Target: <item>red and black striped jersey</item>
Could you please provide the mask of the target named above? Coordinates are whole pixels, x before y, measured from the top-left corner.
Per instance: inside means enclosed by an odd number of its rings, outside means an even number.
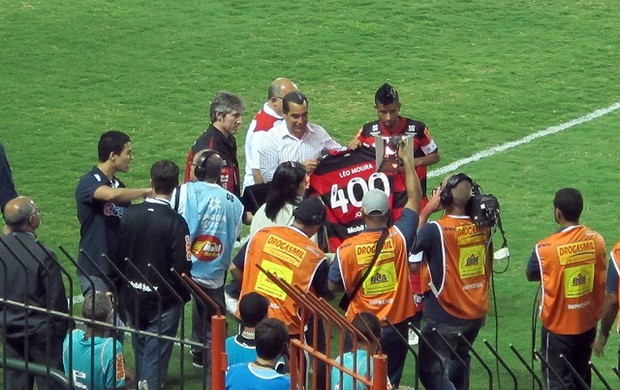
[[[413,136],[413,155],[415,159],[436,152],[438,148],[431,135],[427,127],[423,122],[409,118],[401,117],[394,129],[385,129],[380,121],[376,121],[365,124],[358,133],[357,138],[363,144],[370,146],[374,146],[375,142],[374,136],[390,137],[395,135],[408,136]],[[427,167],[420,165],[415,168],[420,181],[423,197],[426,197],[426,187]],[[395,176],[401,176],[395,185],[404,187],[404,174],[400,173]]]
[[[327,212],[327,219],[326,224],[330,250],[334,253],[344,240],[362,231],[365,227],[364,219],[361,209],[363,196],[370,189],[376,188],[384,191],[388,194],[394,219],[396,221],[408,199],[403,185],[403,191],[394,192],[394,176],[389,176],[384,173],[376,171],[375,149],[371,147],[361,146],[355,150],[351,150],[331,153],[322,159],[310,178],[310,194],[321,197],[326,206]]]

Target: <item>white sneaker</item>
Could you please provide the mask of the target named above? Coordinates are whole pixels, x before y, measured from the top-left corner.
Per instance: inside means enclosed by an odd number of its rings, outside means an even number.
[[[409,329],[408,334],[408,344],[413,346],[418,344],[419,340],[419,339],[416,333],[411,329]]]

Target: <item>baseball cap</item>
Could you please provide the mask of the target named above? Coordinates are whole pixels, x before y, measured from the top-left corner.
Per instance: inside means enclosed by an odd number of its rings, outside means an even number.
[[[305,198],[293,212],[293,216],[300,221],[310,225],[320,225],[325,221],[326,213],[325,207],[321,200],[317,198]]]
[[[385,215],[389,212],[390,208],[387,194],[379,189],[372,189],[363,196],[362,202],[362,209],[365,215],[372,216],[381,216]]]

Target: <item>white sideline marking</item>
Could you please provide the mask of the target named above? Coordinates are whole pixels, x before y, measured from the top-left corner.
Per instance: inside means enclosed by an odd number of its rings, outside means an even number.
[[[567,122],[549,127],[515,141],[506,142],[506,143],[486,149],[476,153],[469,157],[460,159],[443,167],[428,172],[427,177],[437,177],[454,171],[462,166],[505,151],[521,145],[529,143],[536,139],[549,135],[557,133],[573,127],[580,124],[588,122],[620,109],[620,102],[616,102],[608,107],[596,110],[580,117]],[[73,300],[74,304],[82,303],[84,299],[81,294],[74,296]],[[240,242],[235,242],[235,247],[240,247],[248,240],[249,235],[241,238]]]
[[[450,164],[435,170],[428,172],[427,177],[435,177],[447,174],[452,172],[464,165],[473,162],[486,158],[521,145],[529,143],[534,140],[548,135],[557,133],[573,127],[580,124],[588,122],[620,109],[620,102],[617,102],[607,107],[597,110],[583,116],[561,124],[552,126],[524,137],[518,140],[509,142],[480,151],[469,157],[460,159]]]

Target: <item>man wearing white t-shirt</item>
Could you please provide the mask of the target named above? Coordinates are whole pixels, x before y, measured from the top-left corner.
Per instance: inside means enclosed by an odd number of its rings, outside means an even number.
[[[278,121],[282,120],[283,114],[282,101],[284,96],[288,93],[297,90],[297,86],[289,80],[285,78],[277,78],[271,84],[268,89],[267,101],[264,103],[263,107],[254,117],[248,129],[245,141],[245,156],[246,160],[245,173],[243,183],[243,188],[256,184],[263,183],[263,179],[260,171],[260,149],[262,140],[267,133]]]

